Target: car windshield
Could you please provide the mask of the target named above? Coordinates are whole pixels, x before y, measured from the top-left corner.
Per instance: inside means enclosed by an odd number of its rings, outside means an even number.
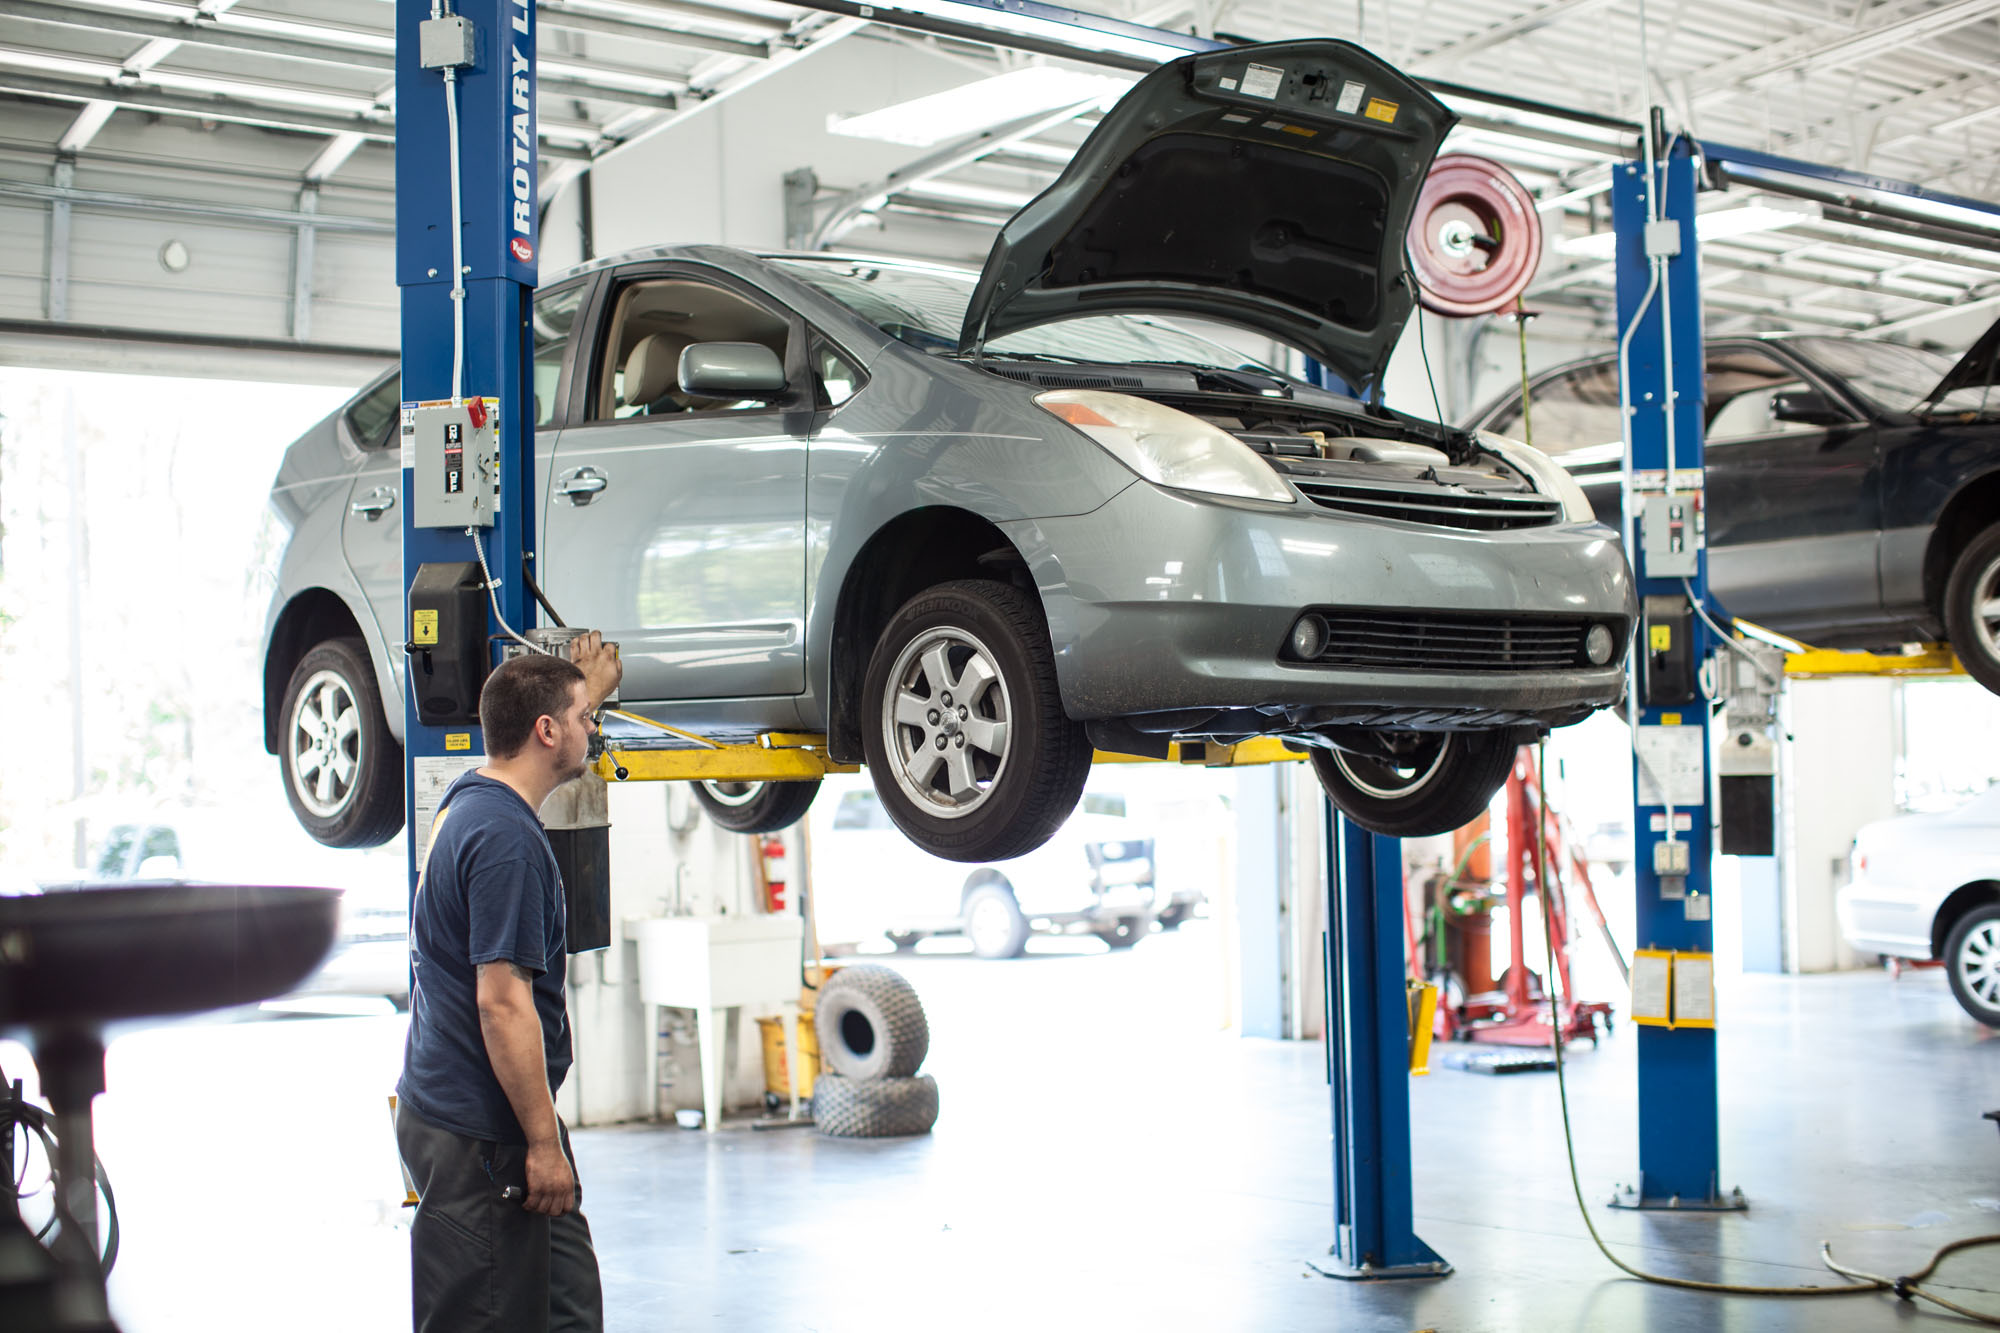
[[[1785,340],[1788,345],[1847,382],[1850,387],[1879,406],[1894,412],[1915,411],[1956,363],[1956,357],[1894,343],[1822,337],[1803,337]],[[1935,410],[1944,413],[2000,409],[2000,393],[1976,387],[1953,391],[1937,403]]]
[[[967,307],[975,286],[972,275],[846,260],[772,259],[773,266],[827,294],[890,335],[928,352],[956,353]],[[1081,317],[1043,325],[988,341],[985,350],[995,356],[1036,356],[1104,363],[1165,362],[1282,374],[1223,344],[1146,317],[1117,315]]]

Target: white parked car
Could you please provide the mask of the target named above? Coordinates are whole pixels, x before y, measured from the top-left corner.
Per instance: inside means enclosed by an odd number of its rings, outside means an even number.
[[[1114,949],[1129,948],[1149,933],[1157,916],[1174,904],[1156,901],[1153,839],[1140,823],[1114,812],[1123,805],[1087,791],[1078,809],[1042,847],[1000,864],[970,866],[928,855],[903,836],[865,779],[828,779],[827,795],[813,807],[811,879],[816,930],[822,944],[838,948],[885,936],[902,949],[930,935],[964,934],[980,958],[1018,957],[1032,933],[1096,934]]]
[[[1868,824],[1857,833],[1851,856],[1852,878],[1837,894],[1837,908],[1844,937],[1855,950],[1889,957],[1943,962],[1954,996],[1970,1015],[1989,1026],[2000,1027],[2000,784],[1961,807],[1948,813],[1909,815]]]

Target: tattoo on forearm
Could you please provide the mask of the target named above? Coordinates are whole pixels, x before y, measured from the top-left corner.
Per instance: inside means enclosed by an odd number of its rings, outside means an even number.
[[[504,966],[518,979],[525,983],[533,984],[534,975],[530,970],[510,960],[503,960],[478,964],[476,968],[476,976],[483,977],[490,968]]]

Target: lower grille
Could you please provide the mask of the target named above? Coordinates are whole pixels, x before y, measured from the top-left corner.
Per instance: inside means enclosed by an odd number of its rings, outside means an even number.
[[[1480,492],[1434,487],[1419,490],[1293,480],[1298,489],[1319,507],[1360,515],[1471,530],[1492,531],[1551,525],[1562,519],[1560,502],[1540,495]]]
[[[1549,670],[1589,666],[1584,645],[1591,620],[1553,617],[1485,617],[1444,613],[1319,610],[1329,630],[1326,646],[1314,657],[1303,660],[1311,665],[1357,669],[1462,672]]]

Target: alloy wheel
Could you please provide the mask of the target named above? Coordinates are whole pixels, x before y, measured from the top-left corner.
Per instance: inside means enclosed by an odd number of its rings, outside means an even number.
[[[1981,644],[1989,658],[2000,659],[2000,558],[1995,558],[1982,569],[1975,584],[1973,601],[1974,627]]]
[[[315,816],[328,819],[340,813],[352,797],[360,764],[361,714],[351,685],[339,672],[323,670],[314,674],[299,694],[291,719],[291,749],[294,788],[302,804]]]
[[[1390,757],[1364,756],[1340,750],[1332,751],[1333,760],[1347,780],[1367,795],[1386,800],[1405,798],[1422,789],[1435,777],[1443,763],[1448,749],[1448,736],[1436,734],[1430,737],[1418,739],[1407,751]]]
[[[916,637],[902,650],[888,675],[881,726],[898,788],[929,815],[949,819],[968,815],[986,800],[1006,766],[1012,739],[1013,704],[992,652],[976,635],[958,627],[938,627]]]
[[[2000,921],[1990,921],[1979,924],[1967,934],[1953,963],[1966,990],[1985,1006],[2000,1012]]]
[[[964,928],[964,933],[976,952],[982,956],[989,956],[1004,951],[1014,932],[1013,914],[1008,905],[998,894],[980,894],[972,904]]]

